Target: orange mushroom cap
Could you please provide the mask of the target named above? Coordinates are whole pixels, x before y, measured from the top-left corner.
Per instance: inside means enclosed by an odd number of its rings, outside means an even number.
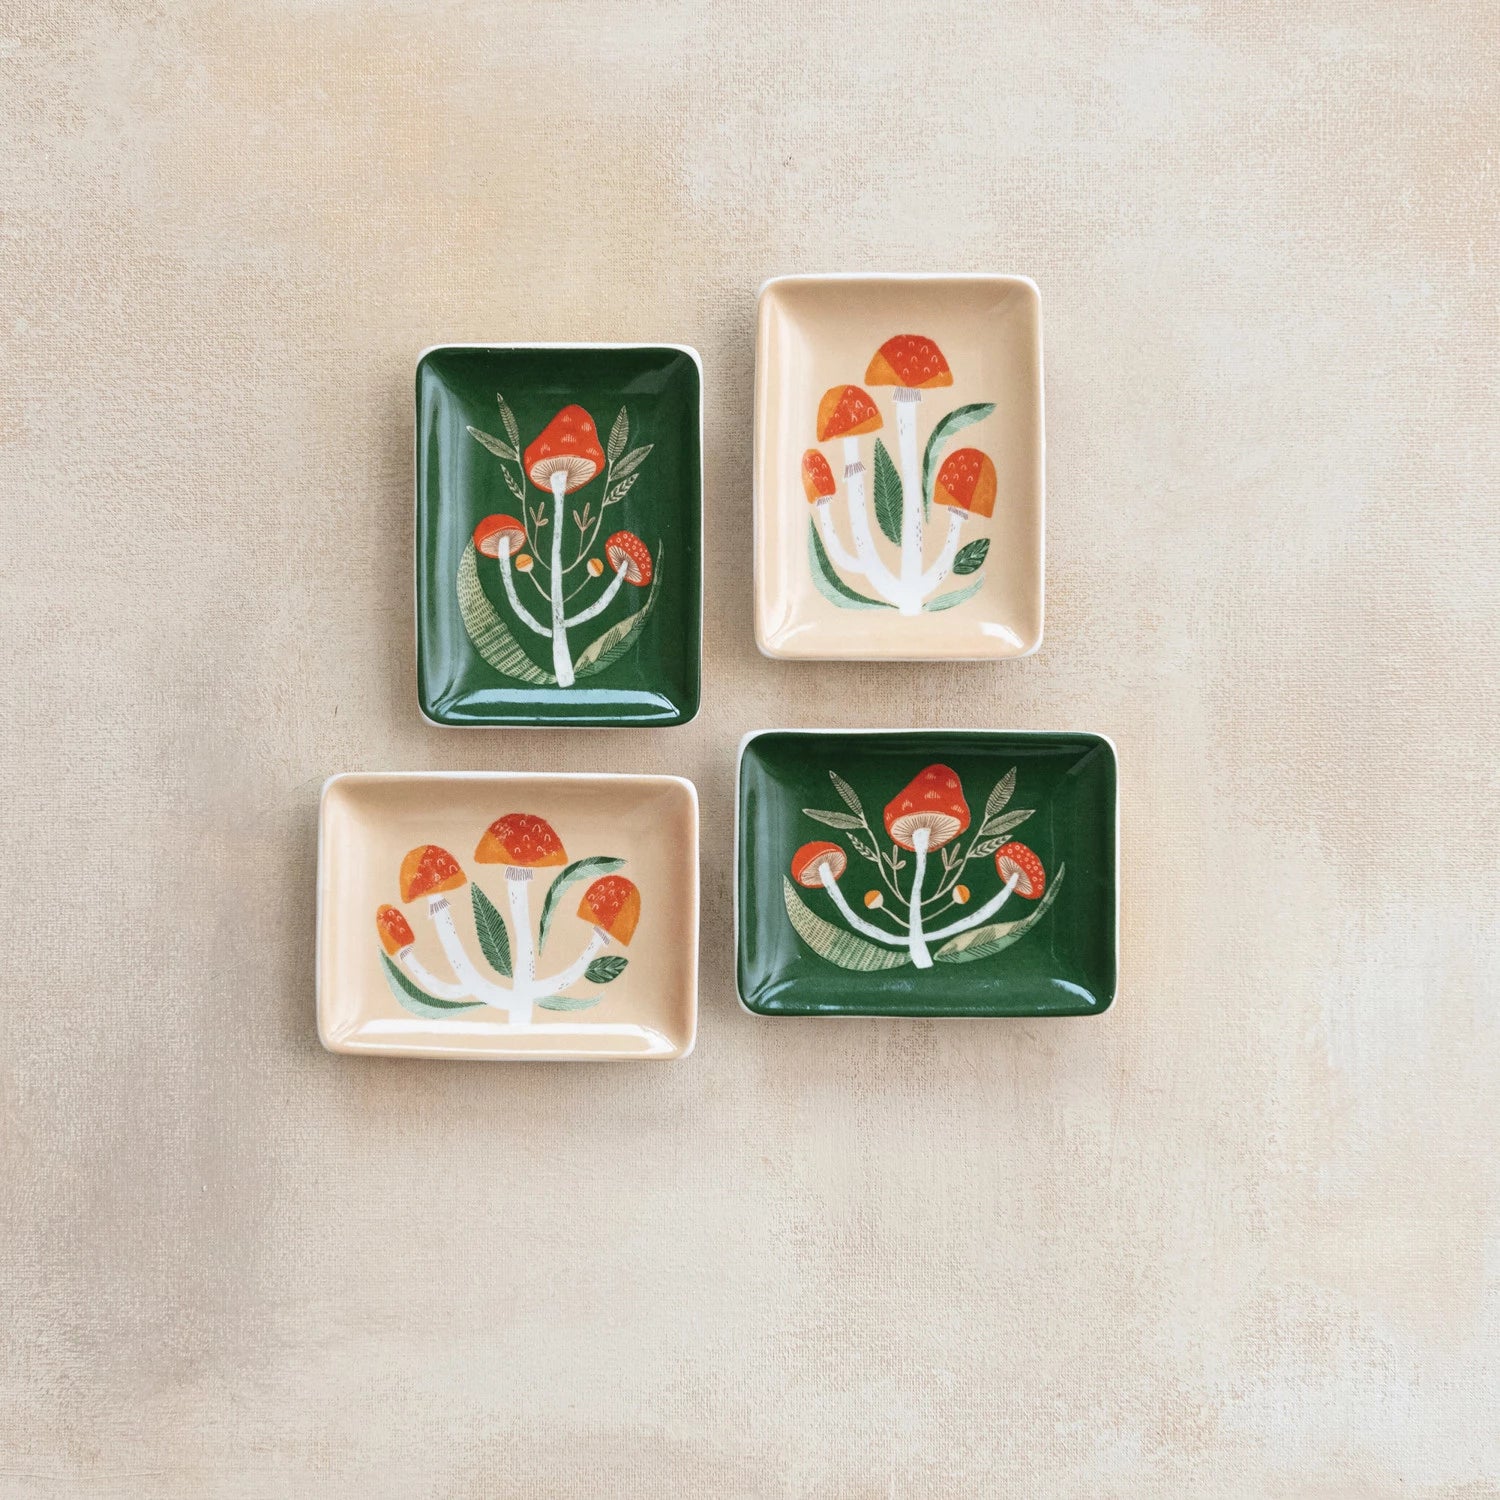
[[[636,586],[644,586],[650,583],[653,573],[653,567],[651,555],[645,543],[635,534],[625,529],[611,535],[605,542],[605,552],[611,566],[617,573],[623,571],[626,582]]]
[[[490,824],[476,846],[474,858],[479,863],[500,864],[517,868],[533,868],[563,865],[568,861],[564,846],[548,821],[538,816],[518,812],[505,815]]]
[[[844,850],[836,844],[825,841],[814,841],[804,845],[797,850],[791,859],[791,874],[798,884],[809,888],[822,886],[821,871],[827,866],[836,880],[847,869],[847,856]]]
[[[559,411],[523,454],[523,465],[532,483],[541,489],[550,491],[552,475],[560,470],[566,473],[565,492],[571,492],[592,480],[604,466],[605,458],[592,417],[580,405],[570,405]]]
[[[836,483],[830,466],[824,455],[816,449],[808,449],[803,456],[801,468],[804,491],[810,504],[815,504],[820,500],[826,500],[836,493]]]
[[[1017,878],[1014,892],[1033,901],[1042,895],[1046,884],[1045,870],[1039,857],[1027,846],[1018,842],[1009,842],[996,851],[995,857],[997,872],[1003,880],[1008,882],[1014,874]]]
[[[459,888],[466,883],[466,876],[452,855],[440,846],[429,844],[412,848],[402,860],[399,879],[401,898],[405,902]]]
[[[593,882],[586,890],[578,909],[580,917],[595,924],[613,938],[628,946],[635,931],[640,917],[641,901],[639,890],[630,879],[616,875],[607,875]]]
[[[992,516],[997,490],[996,470],[990,458],[979,449],[961,448],[950,454],[939,469],[933,495],[933,502],[953,507],[963,512],[984,517]]]
[[[816,429],[817,440],[821,442],[842,437],[853,437],[876,431],[883,426],[883,420],[871,397],[857,385],[831,387],[820,400]]]
[[[522,522],[513,516],[494,514],[484,518],[476,525],[473,535],[474,546],[480,554],[492,558],[515,553],[526,539],[526,533]]]
[[[884,811],[885,825],[889,836],[902,847],[912,850],[914,833],[921,828],[929,829],[928,849],[942,847],[963,832],[970,825],[970,812],[957,774],[947,766],[934,764],[921,771],[907,787],[888,804]]]
[[[868,384],[897,386],[916,390],[953,385],[952,371],[937,344],[923,335],[906,334],[892,337],[882,344],[873,357],[866,372],[865,379]]]
[[[376,914],[377,931],[384,950],[389,956],[394,956],[401,950],[413,944],[415,940],[413,931],[403,913],[394,905],[386,904],[379,907]]]

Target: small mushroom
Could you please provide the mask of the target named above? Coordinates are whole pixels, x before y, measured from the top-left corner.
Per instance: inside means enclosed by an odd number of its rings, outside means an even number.
[[[1027,846],[1018,842],[1009,842],[995,852],[996,871],[1007,884],[1012,884],[1016,894],[1028,900],[1036,900],[1043,894],[1046,884],[1045,869],[1039,857]]]
[[[923,534],[923,499],[920,488],[916,418],[922,390],[953,385],[952,371],[935,341],[923,335],[905,334],[890,338],[880,346],[867,368],[865,379],[871,386],[892,386],[896,409],[898,442],[901,454],[903,489],[902,558],[901,582],[908,595],[903,609],[914,613],[921,606],[916,602],[922,570]]]
[[[510,515],[497,514],[484,517],[476,526],[473,535],[474,546],[481,555],[492,558],[507,557],[519,551],[526,539],[526,531],[521,521]]]
[[[884,904],[884,896],[877,888],[866,891],[863,900],[865,907],[870,910],[876,910],[882,908]]]
[[[804,845],[796,851],[791,862],[791,873],[798,884],[811,889],[824,885],[823,872],[826,867],[835,882],[847,869],[847,855],[841,847],[831,842],[815,841]]]
[[[970,898],[971,893],[968,887],[961,883],[955,885],[953,892],[953,898],[954,904],[961,905],[967,904]]]
[[[415,936],[405,916],[394,906],[387,904],[379,907],[376,914],[376,925],[381,944],[388,956],[397,957],[402,950],[411,948],[415,942]]]
[[[632,532],[622,530],[610,535],[605,544],[605,553],[611,567],[629,583],[639,588],[650,583],[653,575],[653,566],[650,552],[645,543]]]
[[[399,886],[403,903],[426,898],[429,917],[447,959],[464,993],[490,1001],[499,993],[498,988],[480,975],[465,951],[456,931],[446,893],[466,885],[467,878],[454,857],[441,846],[429,844],[415,847],[406,854],[400,867]]]
[[[925,595],[948,575],[957,552],[963,525],[971,514],[983,517],[992,516],[997,490],[996,472],[992,460],[979,449],[962,448],[950,453],[941,466],[935,480],[933,502],[949,508],[948,532],[942,552],[933,567],[923,577],[922,590]]]
[[[601,577],[605,566],[597,556],[589,559],[586,565],[586,570],[589,576],[595,578]]]
[[[468,993],[461,984],[447,983],[438,979],[417,958],[414,951],[415,937],[411,927],[403,913],[394,905],[386,904],[379,907],[376,914],[376,927],[382,947],[388,956],[405,968],[414,980],[435,998],[449,1000],[464,999]]]
[[[845,385],[829,388],[820,400],[815,431],[819,443],[842,439],[845,459],[844,476],[848,489],[850,519],[855,555],[850,561],[841,547],[829,546],[840,566],[857,568],[888,598],[895,592],[895,579],[878,555],[870,525],[865,483],[865,467],[860,458],[859,437],[880,430],[884,421],[869,394],[856,385]],[[825,542],[833,543],[834,530],[826,511],[818,515],[821,522],[826,516],[831,524],[822,528]],[[814,499],[807,483],[807,457],[803,457],[804,489]]]
[[[530,554],[522,553],[516,557],[514,566],[516,571],[524,573],[530,572],[534,564],[534,559]]]
[[[623,876],[607,875],[596,880],[586,889],[578,909],[578,916],[593,923],[602,947],[612,939],[628,946],[637,927],[641,910],[640,892],[634,882]]]
[[[801,469],[804,492],[814,511],[815,521],[830,557],[839,567],[862,572],[860,560],[844,546],[832,518],[831,501],[837,488],[832,470],[823,454],[816,449],[809,448],[804,454]]]
[[[922,887],[928,853],[949,843],[970,826],[970,814],[957,773],[945,765],[935,764],[924,769],[884,809],[886,831],[896,844],[913,852],[914,866],[909,904],[909,951],[914,964],[921,969],[932,965],[922,926]]]

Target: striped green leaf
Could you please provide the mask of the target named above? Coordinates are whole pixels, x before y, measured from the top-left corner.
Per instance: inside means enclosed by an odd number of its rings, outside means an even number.
[[[784,899],[789,920],[802,941],[822,958],[842,968],[860,972],[870,972],[898,967],[909,963],[909,955],[903,950],[887,950],[830,923],[812,912],[800,898],[791,880],[783,875]]]
[[[816,523],[809,521],[810,564],[812,580],[819,593],[835,605],[848,609],[877,609],[894,607],[856,591],[846,584],[834,569],[817,531]]]
[[[476,883],[471,882],[473,914],[480,947],[487,963],[501,976],[508,978],[512,976],[512,961],[507,928],[502,915],[485,893]]]
[[[982,586],[982,579],[966,587],[951,591],[925,603],[922,608],[928,612],[937,612],[953,608],[974,596]]]
[[[395,998],[403,1008],[424,1018],[441,1019],[482,1006],[482,1001],[445,1001],[429,995],[417,985],[382,951],[379,955],[387,982]]]
[[[471,539],[466,546],[458,568],[456,588],[460,614],[467,634],[482,659],[504,676],[533,684],[550,685],[555,683],[555,677],[538,666],[527,656],[484,591],[478,576],[477,555]]]
[[[1035,909],[1025,917],[1016,921],[982,926],[956,936],[933,953],[934,961],[948,963],[966,963],[994,956],[1013,944],[1041,919],[1055,899],[1065,873],[1065,865],[1061,865]]]
[[[873,484],[875,516],[882,532],[889,541],[898,546],[903,542],[903,487],[898,471],[883,442],[877,438],[874,447],[874,477]]]
[[[599,1004],[604,997],[599,995],[575,998],[558,996],[540,999],[535,1002],[539,1008],[551,1011],[579,1011],[591,1008]]]
[[[662,572],[659,567],[649,589],[648,596],[642,608],[611,626],[585,648],[575,660],[575,677],[579,678],[605,670],[630,649],[649,617],[658,596]]]

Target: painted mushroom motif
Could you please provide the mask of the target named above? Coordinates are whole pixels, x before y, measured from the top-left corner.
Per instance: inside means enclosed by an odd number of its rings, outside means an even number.
[[[429,917],[445,956],[461,987],[476,994],[476,998],[496,994],[495,988],[479,974],[463,947],[454,925],[447,894],[465,885],[468,879],[454,857],[441,846],[429,844],[415,847],[404,857],[398,876],[402,902],[409,903],[425,898]]]
[[[938,764],[927,767],[886,806],[884,817],[887,831],[893,842],[914,853],[914,868],[909,905],[909,953],[917,968],[929,968],[932,962],[922,927],[922,903],[924,876],[929,853],[951,842],[970,826],[970,814],[958,776],[950,767]]]
[[[400,909],[388,903],[378,908],[376,914],[377,933],[384,951],[407,971],[415,981],[439,999],[454,1000],[461,999],[464,993],[461,984],[441,982],[415,955],[415,936],[409,923]]]
[[[818,442],[842,441],[845,459],[844,476],[847,489],[853,547],[853,558],[838,539],[830,517],[824,535],[834,537],[833,548],[845,560],[839,564],[866,577],[885,596],[893,590],[896,582],[878,555],[871,529],[865,485],[865,467],[860,457],[859,438],[879,430],[884,422],[870,395],[855,384],[829,388],[820,400],[815,428]]]
[[[922,578],[922,590],[925,595],[946,577],[953,565],[964,525],[971,516],[992,517],[997,491],[997,477],[993,461],[979,449],[962,448],[954,451],[945,459],[938,472],[934,487],[933,502],[949,509],[948,531],[943,549],[937,561]]]

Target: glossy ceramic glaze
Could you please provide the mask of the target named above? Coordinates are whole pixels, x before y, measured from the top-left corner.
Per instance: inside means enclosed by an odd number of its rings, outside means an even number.
[[[443,346],[423,354],[416,376],[416,605],[419,703],[425,716],[445,726],[526,725],[663,726],[691,720],[699,705],[701,613],[701,372],[696,353],[681,346]]]
[[[317,988],[319,1036],[330,1051],[508,1059],[669,1059],[687,1055],[695,1036],[698,911],[698,812],[693,784],[676,777],[566,775],[389,773],[339,775],[326,784],[320,809]]]
[[[1003,1016],[1096,1014],[1112,1003],[1116,985],[1117,851],[1116,766],[1112,744],[1093,734],[960,731],[777,731],[749,736],[742,746],[739,777],[736,895],[739,994],[746,1008],[767,1015]],[[919,879],[919,922],[911,921],[913,884]]]
[[[1043,443],[1040,302],[1034,282],[1008,276],[812,276],[775,278],[763,287],[758,311],[755,437],[755,614],[758,645],[774,657],[923,660],[1020,657],[1038,649],[1043,627]]]

